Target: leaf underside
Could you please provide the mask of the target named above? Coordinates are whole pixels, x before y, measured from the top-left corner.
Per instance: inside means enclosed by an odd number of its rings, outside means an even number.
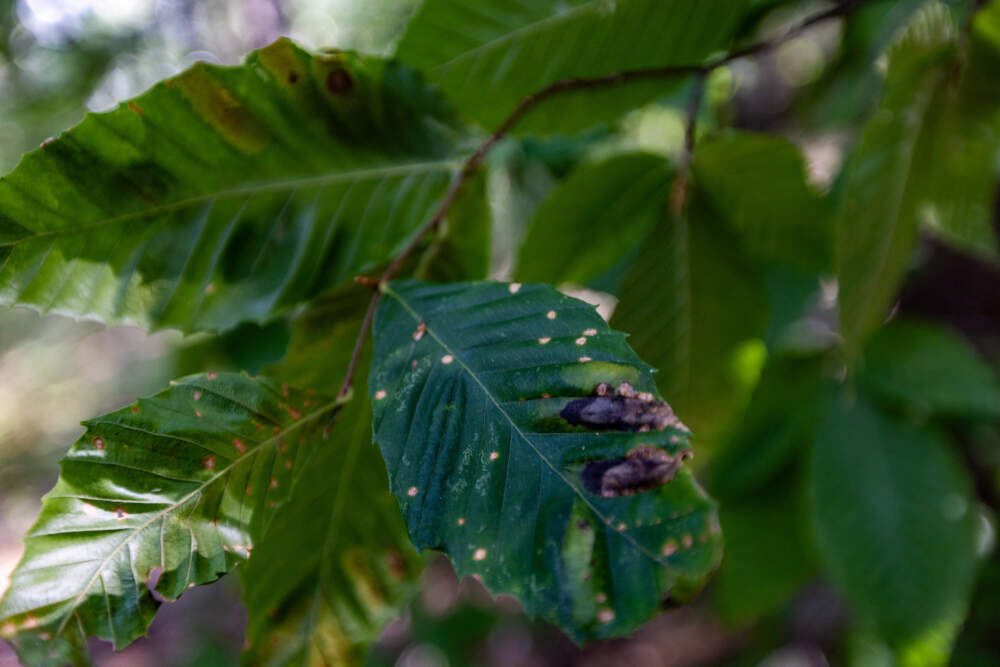
[[[690,453],[687,429],[680,423],[652,431],[591,430],[560,416],[572,400],[588,396],[601,383],[630,383],[638,392],[656,393],[651,371],[626,345],[624,335],[610,329],[591,306],[542,285],[475,283],[438,285],[404,281],[387,287],[375,320],[375,353],[369,388],[374,408],[374,433],[386,461],[392,491],[400,501],[411,538],[418,548],[439,548],[449,554],[459,575],[476,576],[493,592],[514,594],[529,612],[557,623],[576,639],[623,635],[651,617],[667,596],[680,597],[697,585],[719,561],[721,543],[715,506],[682,465],[672,481],[629,495],[607,495],[586,479],[597,468],[619,464],[641,444],[678,463]]]
[[[209,583],[248,558],[291,492],[313,450],[324,446],[322,416],[330,414],[333,402],[243,375],[210,373],[177,380],[168,390],[118,411],[85,423],[87,430],[61,462],[62,472],[54,489],[46,495],[40,517],[27,535],[24,556],[11,576],[11,585],[0,604],[0,631],[15,647],[27,665],[85,663],[85,638],[96,635],[121,648],[145,634],[159,604],[146,584],[156,578],[155,589],[164,599],[175,599],[192,586]]]
[[[441,86],[463,111],[489,128],[495,128],[523,97],[554,81],[566,78],[596,76],[633,68],[698,63],[728,42],[750,3],[743,0],[542,0],[529,3],[514,3],[503,0],[425,0],[408,26],[396,50],[396,56],[428,73],[430,79]],[[612,119],[625,111],[664,94],[679,82],[679,78],[642,81],[623,87],[563,95],[534,110],[518,127],[518,131],[569,132]],[[490,92],[483,96],[483,84]]]
[[[101,320],[187,330],[224,329],[244,320],[264,320],[390,258],[423,222],[455,171],[466,135],[440,98],[415,73],[400,64],[341,52],[312,54],[283,39],[250,55],[240,67],[219,67],[201,63],[106,114],[91,114],[79,125],[25,157],[15,171],[0,180],[0,304],[18,304]]]

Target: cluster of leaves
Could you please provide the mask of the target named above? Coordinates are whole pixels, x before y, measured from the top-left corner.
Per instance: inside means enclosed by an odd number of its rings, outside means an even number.
[[[286,39],[251,54],[241,67],[196,66],[106,114],[97,114],[30,154],[0,184],[0,301],[120,324],[230,335],[251,323],[291,328],[284,359],[257,377],[214,371],[177,380],[163,392],[90,422],[65,459],[0,606],[0,631],[27,664],[85,663],[88,636],[125,646],[145,633],[160,603],[238,567],[250,616],[246,660],[253,664],[350,664],[363,661],[368,647],[411,597],[426,548],[445,551],[459,574],[472,576],[580,640],[627,635],[669,601],[690,600],[728,551],[712,593],[720,613],[740,624],[770,615],[819,572],[843,593],[856,617],[856,637],[877,637],[905,660],[944,659],[965,616],[983,551],[981,509],[946,429],[998,420],[1000,389],[994,374],[961,337],[928,322],[886,321],[924,231],[986,259],[997,255],[991,217],[999,147],[1000,2],[847,2],[825,16],[841,21],[847,48],[816,85],[850,91],[841,116],[865,121],[829,193],[811,184],[799,149],[784,138],[735,130],[720,122],[733,96],[700,94],[727,62],[718,52],[764,52],[744,45],[760,18],[778,1],[604,0],[425,0],[410,18],[391,59],[334,50],[309,53]],[[643,111],[689,109],[691,149],[638,150],[622,128]],[[586,287],[618,298],[610,326],[588,305],[541,283]],[[690,430],[697,432],[702,469],[721,511],[689,470]],[[483,165],[486,133],[500,126],[511,134]],[[375,298],[351,278],[400,274],[407,280],[379,282]],[[525,108],[534,93],[565,81],[578,82]],[[499,265],[520,282],[485,282]],[[816,90],[803,117],[814,118],[824,96]],[[375,303],[372,345],[364,336]]]

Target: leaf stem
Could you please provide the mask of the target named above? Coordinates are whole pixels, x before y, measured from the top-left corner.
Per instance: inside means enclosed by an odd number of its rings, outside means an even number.
[[[752,43],[700,64],[682,64],[623,70],[600,76],[567,78],[552,83],[524,97],[514,109],[463,163],[431,218],[419,228],[411,240],[390,263],[377,280],[381,288],[395,277],[409,257],[419,248],[425,237],[439,226],[452,206],[465,183],[482,163],[489,152],[517,126],[529,112],[551,98],[570,92],[615,87],[636,81],[660,79],[691,75],[696,77],[695,88],[689,108],[681,175],[678,182],[683,178],[682,189],[686,187],[687,165],[694,147],[696,116],[703,95],[705,80],[711,72],[736,60],[765,53],[796,37],[815,24],[847,15],[869,0],[844,0],[829,8],[812,15],[772,38]],[[359,332],[344,380],[338,393],[338,398],[344,398],[351,388],[366,337],[371,327],[375,310],[381,298],[381,289],[373,294]],[[679,198],[682,206],[684,197],[682,193]]]

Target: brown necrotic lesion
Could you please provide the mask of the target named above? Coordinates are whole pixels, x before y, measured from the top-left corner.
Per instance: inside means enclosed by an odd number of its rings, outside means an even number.
[[[669,427],[685,429],[667,402],[658,401],[649,393],[635,391],[629,383],[624,382],[612,393],[610,385],[606,383],[599,384],[590,396],[571,401],[562,409],[560,416],[573,426],[583,426],[592,430],[649,431],[662,431]]]
[[[572,426],[601,431],[613,430],[635,432],[661,431],[671,428],[687,431],[668,404],[645,392],[636,392],[628,382],[622,382],[614,391],[608,383],[600,383],[589,396],[571,401],[560,411],[560,417]],[[603,497],[620,497],[648,491],[671,481],[686,459],[690,457],[689,450],[673,454],[656,446],[644,444],[633,448],[622,458],[587,462],[580,474],[586,490]]]
[[[672,481],[684,460],[690,457],[690,452],[686,451],[673,455],[662,449],[651,445],[639,445],[628,452],[625,458],[589,462],[582,471],[582,479],[587,490],[603,497],[616,497],[632,495],[656,488]]]

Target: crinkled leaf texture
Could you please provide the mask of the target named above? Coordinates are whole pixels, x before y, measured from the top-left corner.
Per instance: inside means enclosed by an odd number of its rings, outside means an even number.
[[[528,612],[556,622],[577,640],[624,635],[655,614],[666,596],[682,599],[700,584],[720,559],[721,539],[715,506],[684,466],[677,465],[673,479],[629,495],[608,494],[593,485],[595,476],[623,463],[638,446],[678,465],[690,452],[688,429],[678,423],[651,431],[595,430],[560,416],[572,401],[590,396],[600,383],[629,383],[638,391],[657,395],[650,368],[630,350],[622,333],[611,330],[591,306],[544,286],[484,282],[441,285],[404,281],[387,286],[375,322],[375,352],[369,388],[374,408],[374,434],[386,460],[392,492],[399,498],[410,535],[417,547],[444,549],[460,574],[478,577],[492,592],[515,594]]]
[[[177,380],[168,390],[85,424],[88,429],[65,456],[57,485],[45,498],[41,515],[27,536],[24,557],[12,575],[10,588],[0,603],[0,628],[5,639],[10,639],[26,664],[42,665],[86,662],[85,638],[96,635],[121,648],[145,633],[158,606],[146,583],[156,578],[155,590],[166,599],[175,599],[190,587],[210,582],[248,558],[290,495],[305,463],[335,443],[323,440],[324,423],[335,403],[244,375],[208,373]]]
[[[24,305],[97,319],[187,330],[224,329],[244,320],[262,320],[299,303],[392,256],[418,228],[450,180],[468,137],[443,101],[413,71],[398,63],[341,52],[309,53],[284,39],[250,55],[240,67],[219,67],[201,63],[106,114],[91,114],[79,125],[26,157],[0,184],[0,303]]]

